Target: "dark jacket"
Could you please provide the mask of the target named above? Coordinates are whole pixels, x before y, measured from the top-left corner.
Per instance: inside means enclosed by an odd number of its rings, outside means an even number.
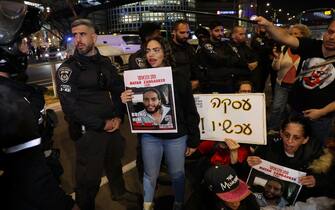
[[[226,52],[230,51],[226,42],[217,42],[209,41],[205,42],[197,52],[197,57],[199,61],[203,67],[203,76],[200,80],[207,83],[212,84],[221,83],[222,79],[231,78],[232,74],[227,67],[230,62],[231,55]]]
[[[200,118],[196,108],[194,98],[193,96],[190,82],[184,80],[184,76],[177,72],[173,72],[174,94],[175,98],[176,116],[177,116],[178,132],[176,133],[168,133],[150,134],[156,136],[160,138],[167,139],[177,138],[184,135],[188,135],[187,146],[190,147],[195,148],[199,145],[200,139],[200,131],[198,126],[200,121]]]
[[[25,85],[4,77],[0,77],[0,110],[1,114],[0,121],[0,168],[5,172],[0,178],[0,190],[1,204],[3,209],[12,210],[68,210],[72,209],[74,202],[59,186],[46,163],[45,157],[40,145],[38,143],[29,145],[27,144],[18,151],[12,150],[7,150],[15,148],[14,146],[23,145],[28,142],[32,143],[39,139],[40,135],[38,127],[38,123],[32,107],[33,97],[28,101],[29,91],[29,87],[25,88]],[[1,153],[4,148],[7,153]]]
[[[203,46],[197,51],[197,57],[202,73],[199,80],[202,86],[205,87],[225,86],[228,85],[232,86],[235,80],[239,77],[243,75],[248,75],[252,72],[249,69],[245,68],[246,64],[246,59],[242,60],[236,53],[232,45],[227,41],[219,41],[215,42],[213,41],[204,42]]]
[[[8,78],[0,76],[1,99],[2,103],[2,109],[5,109],[1,116],[1,121],[0,144],[1,148],[9,147],[29,141],[40,137],[38,126],[38,119],[40,115],[40,111],[44,108],[44,98],[43,93],[31,86],[20,83]],[[9,118],[5,120],[7,113]],[[10,115],[10,111],[12,114]],[[6,97],[8,100],[7,102]],[[6,108],[4,107],[9,106]]]
[[[131,69],[139,69],[144,68],[146,64],[145,63],[145,58],[144,60],[145,54],[145,50],[142,48],[140,49],[136,52],[130,55],[128,64],[128,68]]]
[[[197,80],[197,65],[195,55],[195,51],[193,47],[189,44],[185,43],[181,45],[176,44],[173,40],[170,40],[170,43],[173,54],[175,58],[175,64],[177,68],[176,71],[180,71],[179,73],[183,75],[188,80]]]
[[[314,196],[321,196],[326,195],[330,192],[329,185],[334,177],[330,177],[330,172],[333,172],[334,168],[332,163],[334,158],[332,154],[326,149],[322,149],[319,144],[311,139],[305,144],[300,146],[294,157],[289,157],[285,154],[282,140],[277,137],[275,139],[271,139],[268,141],[268,145],[257,148],[254,155],[266,160],[286,167],[305,172],[309,175],[313,175],[316,180],[316,186],[312,188],[303,187],[299,195],[298,200],[304,200],[309,197]],[[333,189],[333,186],[330,188]]]
[[[57,90],[64,113],[68,121],[77,123],[84,126],[89,130],[103,131],[105,124],[105,120],[117,117],[123,119],[124,111],[124,106],[121,101],[120,96],[122,91],[124,91],[124,86],[121,77],[116,72],[115,68],[107,57],[103,56],[98,52],[96,55],[88,57],[78,54],[76,51],[73,56],[62,64],[57,71],[57,75],[56,79],[57,85]]]
[[[243,78],[251,76],[252,71],[248,68],[248,63],[251,63],[257,61],[257,56],[247,44],[245,43],[238,44],[232,41],[231,40],[228,44],[228,47],[229,45],[231,51],[233,59],[231,61],[229,68],[231,68],[231,72],[232,72],[239,78]]]
[[[260,68],[267,68],[271,69],[272,59],[270,56],[274,53],[272,51],[275,45],[275,41],[269,38],[264,34],[256,34],[252,37],[251,42],[251,47],[257,54]]]

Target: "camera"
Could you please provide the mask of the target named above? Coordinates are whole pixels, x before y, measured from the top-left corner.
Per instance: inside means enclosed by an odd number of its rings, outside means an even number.
[[[26,69],[26,65],[22,61],[26,55],[20,52],[19,47],[23,38],[41,29],[41,11],[37,8],[26,5],[22,3],[9,1],[0,1],[0,67],[1,71],[6,72],[12,74],[17,74],[22,72]],[[23,65],[19,64],[23,63]]]

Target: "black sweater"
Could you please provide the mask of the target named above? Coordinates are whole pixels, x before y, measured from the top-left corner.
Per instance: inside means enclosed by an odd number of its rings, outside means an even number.
[[[190,147],[195,148],[199,145],[200,139],[200,131],[198,126],[200,121],[200,118],[196,108],[194,98],[192,92],[191,85],[189,81],[185,79],[184,75],[180,75],[183,74],[178,72],[173,72],[174,94],[175,98],[176,116],[177,116],[178,132],[176,133],[168,133],[150,134],[163,139],[169,139],[176,138],[180,137],[184,135],[188,135],[187,146]]]
[[[93,130],[102,131],[105,125],[105,120],[115,117],[123,118],[125,108],[120,99],[121,92],[125,89],[121,77],[116,72],[116,70],[108,58],[103,56],[98,53],[93,56],[84,56],[75,52],[74,56],[62,64],[57,71],[57,90],[64,113],[69,121],[73,121],[81,125],[83,125],[89,130]]]

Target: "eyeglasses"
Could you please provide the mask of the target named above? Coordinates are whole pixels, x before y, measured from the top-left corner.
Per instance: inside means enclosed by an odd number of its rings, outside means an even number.
[[[296,142],[299,141],[300,141],[304,140],[304,136],[300,136],[292,135],[289,133],[285,131],[283,133],[283,138],[287,140],[291,139]]]
[[[146,54],[151,53],[149,52],[154,52],[152,53],[157,54],[161,52],[162,48],[158,47],[156,48],[152,48],[154,49],[147,48],[146,50]]]

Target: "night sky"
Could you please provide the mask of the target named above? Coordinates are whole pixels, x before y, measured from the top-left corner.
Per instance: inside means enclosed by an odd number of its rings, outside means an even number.
[[[320,8],[329,8],[331,7],[335,9],[335,0],[269,0],[269,2],[272,2],[273,7],[276,8],[280,8],[293,12],[297,12],[302,11],[307,9]],[[266,0],[257,0],[260,2],[266,2]]]

